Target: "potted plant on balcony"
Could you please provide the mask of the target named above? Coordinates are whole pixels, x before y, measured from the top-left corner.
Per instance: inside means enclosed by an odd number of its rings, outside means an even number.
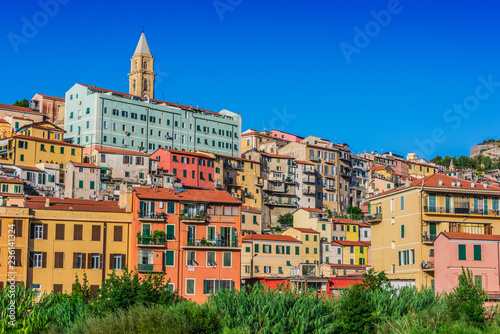
[[[207,242],[205,238],[203,237],[200,242],[201,246],[206,246],[207,244]]]
[[[165,239],[165,233],[164,231],[156,230],[154,231],[153,232],[153,237],[155,240],[159,240],[161,241]]]

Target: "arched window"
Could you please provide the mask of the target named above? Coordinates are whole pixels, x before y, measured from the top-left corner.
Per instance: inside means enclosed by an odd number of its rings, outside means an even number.
[[[143,65],[143,68],[146,69],[147,69],[147,62],[145,61]]]
[[[145,78],[144,81],[144,90],[148,90],[147,80]]]
[[[136,79],[134,79],[133,82],[133,89],[135,92],[136,84]]]

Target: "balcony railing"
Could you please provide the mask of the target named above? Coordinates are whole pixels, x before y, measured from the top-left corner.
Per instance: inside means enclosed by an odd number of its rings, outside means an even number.
[[[252,193],[250,192],[244,192],[244,196],[247,197],[252,197]]]
[[[163,220],[164,218],[165,213],[148,212],[139,212],[138,217],[139,215],[139,219],[146,219]]]
[[[382,218],[382,213],[374,213],[376,214],[372,214],[365,216],[364,215],[364,220],[367,221],[374,221],[381,220]]]
[[[303,177],[302,180],[303,183],[308,183],[315,184],[316,182],[315,178],[313,177]]]
[[[207,216],[205,215],[193,215],[185,214],[181,214],[180,213],[179,218],[182,221],[199,222],[201,223],[206,222],[207,218]]]
[[[165,242],[165,237],[161,238],[157,238],[148,236],[140,236],[142,237],[138,237],[138,245],[143,246],[164,246]]]
[[[326,190],[331,191],[335,191],[335,186],[331,185],[325,185],[323,188]]]
[[[314,174],[315,172],[314,168],[306,168],[301,171],[304,173]]]
[[[336,161],[335,160],[325,159],[324,162],[328,164],[335,164]]]
[[[263,186],[263,182],[258,181],[260,180],[255,180],[255,185],[262,187]]]
[[[422,237],[422,241],[425,243],[432,243],[436,240],[437,236],[438,235],[428,235],[425,233]]]
[[[475,210],[470,207],[456,207],[428,206],[424,206],[424,212],[427,213],[451,214],[482,215],[489,215],[496,216],[500,215],[500,210],[485,210],[481,209],[479,210]]]
[[[237,163],[235,163],[231,164],[226,162],[225,164],[224,162],[224,168],[231,169],[242,169],[242,168],[241,164]]]
[[[153,264],[138,264],[137,267],[137,271],[152,271],[153,269]]]
[[[326,173],[325,171],[324,176],[327,178],[334,178],[334,175],[330,173]]]
[[[214,188],[217,189],[224,189],[224,185],[216,182],[214,185]]]
[[[302,189],[302,194],[307,195],[313,195],[315,194],[315,190],[313,189]]]
[[[237,240],[210,240],[210,241],[203,239],[188,239],[188,241],[187,246],[192,247],[238,247],[238,243]]]

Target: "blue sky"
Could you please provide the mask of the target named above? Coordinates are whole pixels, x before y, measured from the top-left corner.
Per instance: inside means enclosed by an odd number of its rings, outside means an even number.
[[[311,134],[349,144],[354,152],[381,150],[399,153],[418,152],[428,159],[438,155],[468,155],[470,146],[488,138],[498,138],[500,98],[500,22],[497,17],[500,5],[493,0],[477,2],[408,0],[394,1],[298,1],[217,0],[131,1],[110,2],[66,0],[44,0],[48,7],[36,1],[7,2],[0,14],[0,57],[2,72],[0,103],[12,104],[17,99],[30,98],[36,93],[61,96],[77,82],[119,91],[127,91],[130,60],[143,27],[154,58],[157,71],[156,98],[218,111],[225,108],[243,115],[243,128],[265,129],[275,128],[305,136]],[[36,31],[27,29],[32,23]]]

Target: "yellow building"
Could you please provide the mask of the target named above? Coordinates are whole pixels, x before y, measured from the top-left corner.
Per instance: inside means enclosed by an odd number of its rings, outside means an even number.
[[[252,234],[242,238],[241,269],[241,275],[242,279],[253,277],[288,276],[296,274],[297,269],[303,261],[303,255],[302,242],[295,237],[282,235],[260,234]]]
[[[84,273],[86,273],[91,289],[95,293],[102,282],[113,269],[121,270],[127,263],[129,256],[128,247],[131,241],[130,225],[132,220],[131,213],[127,213],[125,208],[120,208],[117,201],[102,201],[71,199],[64,199],[45,197],[27,197],[25,205],[32,213],[26,228],[29,238],[30,245],[28,254],[23,254],[24,266],[27,270],[26,284],[41,292],[46,291],[71,291],[77,274],[81,282]]]
[[[39,122],[23,126],[11,138],[0,139],[0,161],[4,164],[21,165],[34,167],[39,163],[54,163],[59,165],[62,170],[64,167],[68,161],[82,162],[82,146],[72,144],[64,142],[64,130],[63,130],[48,122]]]
[[[476,234],[492,234],[492,231],[500,230],[499,200],[500,188],[467,181],[440,174],[433,174],[422,179],[416,180],[406,186],[389,191],[370,198],[371,222],[371,263],[376,271],[385,271],[390,279],[400,279],[412,281],[417,286],[424,285],[432,287],[434,283],[434,241],[440,232],[462,232]]]
[[[369,264],[368,258],[369,253],[369,249],[370,243],[366,242],[358,241],[350,241],[339,240],[331,242],[331,245],[333,249],[331,250],[334,252],[338,251],[338,248],[341,248],[342,262],[341,264],[356,265],[365,265]]]
[[[439,169],[435,166],[423,163],[415,162],[410,162],[409,160],[408,165],[408,171],[409,175],[413,177],[420,178],[431,175],[435,173],[438,173]]]
[[[302,242],[300,254],[301,254],[303,264],[304,263],[320,263],[320,233],[312,229],[304,228],[292,227],[283,232],[282,235],[286,235],[291,236],[298,239]]]
[[[241,211],[241,225],[242,237],[250,234],[262,234],[262,211],[256,208],[248,206],[243,205]]]
[[[12,136],[12,128],[10,124],[10,123],[3,119],[0,119],[0,139],[3,138],[7,138]]]
[[[28,227],[31,216],[29,208],[24,207],[24,201],[23,182],[18,179],[14,179],[0,178],[1,196],[2,196],[0,208],[0,288],[10,284],[15,284],[26,281],[27,275],[28,232]]]
[[[221,155],[215,155],[214,170],[214,177],[215,189],[223,189],[231,193],[236,198],[242,201],[243,205],[250,206],[258,209],[262,209],[262,188],[263,184],[261,176],[261,169],[260,162],[243,158]]]
[[[299,208],[293,212],[293,226],[297,228],[308,228],[316,231],[320,233],[320,238],[329,241],[333,240],[332,237],[332,232],[333,232],[331,219],[329,219],[327,214],[323,210],[312,208]]]

